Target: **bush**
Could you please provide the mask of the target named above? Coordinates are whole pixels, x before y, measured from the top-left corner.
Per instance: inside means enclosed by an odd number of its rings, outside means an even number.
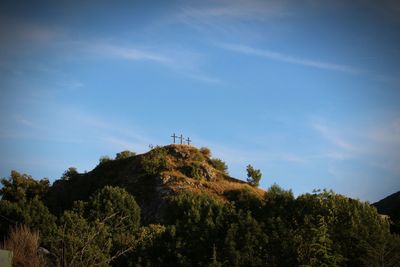
[[[140,221],[140,209],[133,196],[124,189],[118,187],[106,186],[99,190],[91,196],[88,205],[89,219],[94,222],[96,219],[105,220],[105,223],[111,227],[112,231],[117,229],[119,227],[123,229],[123,231],[133,232],[139,227]]]
[[[226,175],[228,175],[228,167],[225,162],[218,158],[215,158],[211,159],[211,165],[216,169],[220,171]]]
[[[37,267],[44,266],[44,260],[42,256],[38,255],[39,243],[39,232],[31,231],[30,228],[24,225],[20,225],[15,227],[10,230],[8,238],[4,242],[4,243],[0,248],[13,251],[13,258],[12,262],[13,266],[26,266]]]
[[[115,158],[116,160],[123,159],[135,156],[136,154],[137,153],[127,150],[120,152],[116,154],[116,158]]]
[[[209,158],[211,157],[211,152],[209,148],[205,147],[201,147],[200,150],[200,151],[203,155],[204,157]]]
[[[70,167],[69,169],[64,172],[61,178],[61,180],[68,180],[72,179],[77,176],[79,175],[79,174],[76,168],[74,167]],[[101,162],[101,159],[100,160]]]
[[[196,163],[197,162],[193,162],[189,165],[186,165],[182,167],[181,168],[182,173],[188,177],[193,178],[199,180],[202,178],[201,172],[201,168],[200,164]]]
[[[234,202],[235,206],[237,209],[241,209],[247,211],[251,211],[253,215],[258,214],[263,204],[263,201],[258,197],[254,191],[247,187],[246,188],[240,189],[236,189],[226,192],[225,195],[228,199],[229,201]]]
[[[142,159],[142,166],[144,171],[148,174],[154,176],[158,174],[162,171],[167,169],[167,160],[166,162],[167,153],[166,149],[162,147],[156,147],[145,155]]]
[[[105,155],[106,156],[101,156],[99,160],[99,164],[102,164],[111,160],[111,158],[109,156]]]

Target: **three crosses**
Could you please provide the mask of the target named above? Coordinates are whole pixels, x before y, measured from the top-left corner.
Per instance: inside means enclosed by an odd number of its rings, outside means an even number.
[[[185,140],[182,134],[180,136],[176,136],[175,133],[171,136],[173,139],[173,143],[175,144],[176,139],[180,139],[180,144],[184,144],[182,143],[187,142],[188,145],[190,145],[191,141],[189,137],[186,139]]]

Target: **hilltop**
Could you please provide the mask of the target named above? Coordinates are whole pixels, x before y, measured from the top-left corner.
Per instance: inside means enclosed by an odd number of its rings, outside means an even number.
[[[60,213],[64,210],[72,207],[74,200],[85,200],[97,190],[107,185],[122,187],[134,196],[142,211],[142,219],[146,222],[152,222],[157,221],[164,203],[172,196],[185,192],[189,192],[208,195],[216,198],[223,202],[228,200],[238,192],[243,190],[261,199],[266,192],[241,180],[229,176],[226,171],[220,167],[222,161],[211,158],[211,152],[206,148],[199,149],[193,146],[175,144],[155,148],[146,153],[119,159],[108,159],[104,160],[90,172],[80,174],[73,169],[69,169],[60,180],[55,181],[48,194],[48,202],[51,210],[56,213]]]

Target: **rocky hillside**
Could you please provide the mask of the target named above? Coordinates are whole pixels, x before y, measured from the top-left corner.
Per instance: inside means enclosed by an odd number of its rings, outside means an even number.
[[[72,169],[66,172],[61,179],[56,181],[51,188],[47,198],[48,205],[54,213],[59,214],[64,210],[72,207],[74,200],[85,200],[98,189],[107,185],[118,186],[124,188],[133,195],[140,206],[142,211],[142,221],[147,222],[157,222],[164,205],[170,196],[189,191],[201,194],[212,195],[223,201],[229,200],[234,195],[244,190],[248,193],[261,198],[265,192],[260,189],[253,187],[242,181],[231,177],[217,164],[216,160],[212,159],[208,149],[198,149],[192,146],[184,145],[170,145],[162,147],[157,147],[146,153],[116,160],[104,160],[92,171],[85,173],[78,173]]]

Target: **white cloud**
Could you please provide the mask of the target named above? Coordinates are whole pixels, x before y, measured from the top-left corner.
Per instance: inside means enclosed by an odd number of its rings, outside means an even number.
[[[239,44],[228,44],[218,44],[216,45],[224,49],[239,53],[261,57],[267,59],[289,63],[299,65],[321,69],[350,73],[355,74],[362,71],[350,66],[320,61],[316,60],[297,57],[281,53],[274,51],[263,49],[258,49],[251,47]]]

